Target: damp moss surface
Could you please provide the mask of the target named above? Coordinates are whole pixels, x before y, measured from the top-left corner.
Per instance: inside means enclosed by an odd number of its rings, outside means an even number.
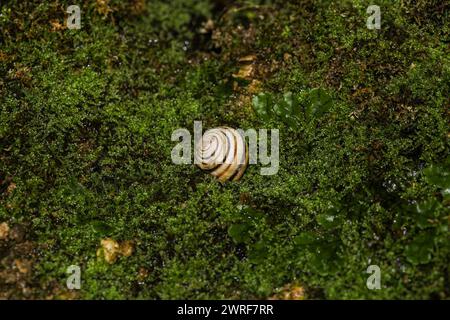
[[[67,29],[67,8],[73,1],[33,1],[11,0],[0,4],[0,299],[261,299],[292,296],[288,290],[297,290],[296,298],[321,299],[450,299],[449,262],[450,160],[449,156],[450,28],[450,3],[446,1],[377,1],[381,11],[381,29],[367,28],[369,1],[299,1],[295,4],[282,1],[185,1],[103,0],[79,1],[82,29]],[[225,125],[238,129],[280,129],[279,169],[276,175],[260,175],[261,164],[250,165],[239,182],[222,183],[193,165],[174,165],[170,154],[177,142],[170,139],[173,131],[181,127],[193,131],[194,121],[202,121],[204,129]],[[72,265],[80,267],[81,289],[70,290],[66,285]],[[367,281],[374,271],[380,271],[380,289],[369,290]]]

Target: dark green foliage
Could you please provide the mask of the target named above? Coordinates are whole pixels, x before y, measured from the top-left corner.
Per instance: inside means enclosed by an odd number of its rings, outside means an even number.
[[[286,283],[302,283],[309,298],[449,299],[449,125],[450,57],[448,53],[449,7],[445,1],[377,1],[382,11],[381,30],[366,29],[368,1],[247,1],[230,4],[208,1],[83,1],[81,30],[64,30],[65,9],[70,1],[13,1],[0,5],[0,224],[5,221],[11,229],[7,240],[0,239],[0,298],[68,298],[93,299],[267,298]],[[222,184],[193,165],[176,165],[171,162],[172,132],[180,127],[192,131],[194,120],[202,120],[205,129],[221,125],[243,128],[280,128],[280,170],[275,176],[260,176],[260,165],[250,165],[240,182]],[[96,255],[101,239],[132,240],[134,253],[109,265]],[[82,289],[74,293],[65,288],[67,267],[74,264],[82,268]],[[382,290],[369,290],[366,286],[368,265],[380,266]],[[242,65],[241,57],[254,55],[250,79],[238,79],[233,76]],[[17,260],[31,262],[31,270],[26,275],[17,271]]]
[[[290,92],[285,93],[281,99],[275,99],[271,94],[265,93],[260,93],[253,98],[253,106],[258,116],[263,120],[268,122],[272,119],[277,119],[292,128],[300,128],[309,122],[322,116],[332,108],[332,98],[322,89],[316,88],[311,90],[305,91],[297,95],[294,95]]]

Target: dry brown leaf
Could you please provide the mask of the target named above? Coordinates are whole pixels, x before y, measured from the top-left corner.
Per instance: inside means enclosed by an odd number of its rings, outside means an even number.
[[[109,3],[111,1],[107,0],[96,0],[96,8],[97,12],[105,17],[114,10],[110,9]]]
[[[252,64],[248,64],[240,67],[239,71],[237,73],[233,74],[233,77],[237,78],[246,79],[251,79],[252,74],[253,74],[254,67]]]
[[[113,264],[117,259],[120,256],[128,257],[131,256],[134,250],[133,241],[125,241],[121,244],[118,242],[110,238],[106,238],[101,240],[101,247],[97,251],[97,257],[103,257],[107,263]]]
[[[31,263],[29,260],[25,260],[15,259],[14,262],[15,266],[16,266],[20,273],[25,274],[29,273],[31,269]]]
[[[249,94],[255,94],[259,92],[261,87],[261,81],[254,79],[253,79],[247,89]]]
[[[238,61],[241,62],[254,62],[252,61],[256,60],[256,55],[252,54],[251,54],[240,58],[239,59]]]

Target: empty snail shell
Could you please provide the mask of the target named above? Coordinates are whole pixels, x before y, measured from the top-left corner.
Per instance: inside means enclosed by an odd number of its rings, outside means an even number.
[[[237,181],[241,178],[248,164],[248,148],[245,139],[237,130],[227,127],[220,127],[207,130],[203,135],[201,139],[197,144],[194,156],[197,164],[200,168],[209,172],[223,182],[229,180]]]

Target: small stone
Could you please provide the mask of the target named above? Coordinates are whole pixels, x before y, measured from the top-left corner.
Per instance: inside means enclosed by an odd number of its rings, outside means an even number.
[[[305,292],[304,288],[298,285],[294,284],[287,284],[281,289],[282,290],[268,299],[271,300],[304,300],[305,298]]]
[[[261,85],[261,81],[254,79],[253,79],[248,87],[248,92],[251,94],[255,94],[259,92],[260,92]]]
[[[138,280],[142,281],[146,279],[149,275],[149,271],[145,268],[141,267],[138,272]]]
[[[23,227],[19,225],[14,225],[10,230],[9,234],[9,238],[12,240],[14,240],[19,243],[23,241],[25,237],[25,231]]]
[[[294,286],[294,287],[290,289],[289,294],[286,296],[291,300],[303,300],[305,297],[305,293],[303,287],[298,286]]]
[[[118,258],[120,256],[128,257],[131,256],[134,250],[134,246],[133,242],[128,240],[120,243],[110,238],[106,238],[101,240],[101,247],[97,251],[97,256],[104,258],[107,263],[113,264]]]
[[[57,20],[50,20],[50,23],[52,27],[51,31],[55,32],[56,31],[62,30],[66,27]]]
[[[237,73],[233,74],[233,77],[243,79],[250,79],[253,73],[254,67],[252,64],[248,64],[240,67],[239,71]]]

